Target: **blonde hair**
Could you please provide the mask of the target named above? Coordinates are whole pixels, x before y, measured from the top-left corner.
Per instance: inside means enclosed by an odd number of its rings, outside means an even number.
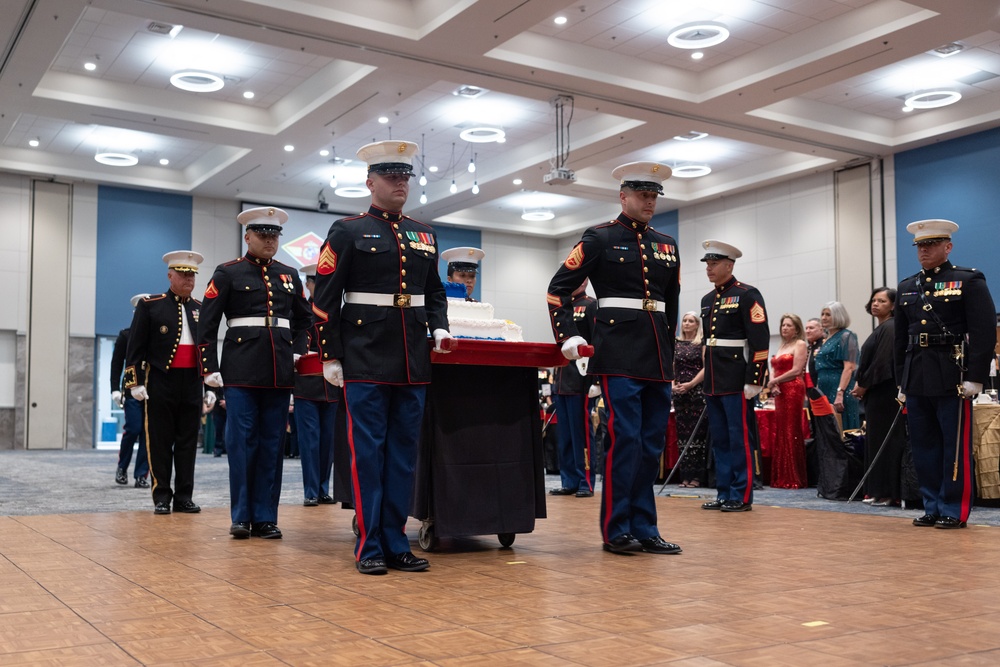
[[[698,345],[700,345],[702,341],[702,321],[699,315],[694,311],[689,311],[682,315],[681,320],[682,322],[684,317],[690,316],[695,320],[697,324],[695,336],[692,342]],[[683,336],[682,328],[679,325],[676,340],[686,340]]]
[[[780,328],[784,321],[786,319],[790,320],[795,328],[796,334],[795,338],[798,340],[805,340],[804,326],[800,318],[796,314],[788,313],[784,313],[779,320],[779,338],[780,336]]]

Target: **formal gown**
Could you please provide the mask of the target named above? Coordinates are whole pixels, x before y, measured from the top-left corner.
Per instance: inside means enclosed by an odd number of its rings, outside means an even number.
[[[775,411],[775,438],[771,456],[771,486],[775,488],[803,488],[807,486],[807,476],[803,429],[803,410],[805,395],[804,379],[800,376],[777,385],[779,392],[774,395]],[[790,354],[772,356],[772,375],[777,377],[791,370],[795,358]]]
[[[844,328],[831,336],[823,344],[815,357],[818,380],[817,387],[827,398],[832,406],[835,402],[845,361],[858,362],[858,346],[856,334]],[[853,375],[843,393],[844,412],[840,413],[843,430],[856,429],[860,427],[859,408],[858,400],[849,394],[855,383]]]
[[[892,317],[877,327],[861,348],[857,377],[859,385],[867,390],[863,399],[866,410],[865,466],[872,469],[866,481],[865,494],[876,499],[890,498],[896,500],[902,499],[902,479],[903,461],[907,438],[904,417],[900,416],[901,421],[892,432],[892,437],[887,440],[891,427],[900,407],[896,399],[898,391],[894,374],[893,351],[895,322]],[[885,448],[872,468],[872,462],[884,442]]]
[[[682,394],[675,393],[672,398],[675,414],[678,445],[682,449],[691,438],[691,444],[679,468],[679,481],[696,480],[702,485],[707,484],[707,416],[692,439],[692,433],[705,406],[705,402],[701,383]],[[675,381],[682,383],[690,382],[702,368],[702,346],[691,341],[677,340],[675,348],[674,363]]]

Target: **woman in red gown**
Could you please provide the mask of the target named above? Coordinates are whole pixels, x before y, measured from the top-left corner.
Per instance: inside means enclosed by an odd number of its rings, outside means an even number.
[[[807,476],[802,416],[805,394],[803,375],[808,358],[803,326],[799,317],[793,314],[783,314],[780,321],[781,346],[771,361],[772,365],[771,378],[767,385],[775,403],[775,439],[771,457],[771,486],[775,488],[803,488],[807,486]]]

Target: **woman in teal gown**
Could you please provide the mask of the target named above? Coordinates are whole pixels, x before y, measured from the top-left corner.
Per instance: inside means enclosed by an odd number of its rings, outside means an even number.
[[[858,342],[856,334],[849,330],[850,318],[844,306],[839,302],[833,301],[826,304],[822,310],[820,319],[822,326],[829,332],[815,359],[819,389],[827,398],[841,416],[843,430],[856,429],[860,427],[858,400],[850,392],[854,385],[859,352]]]

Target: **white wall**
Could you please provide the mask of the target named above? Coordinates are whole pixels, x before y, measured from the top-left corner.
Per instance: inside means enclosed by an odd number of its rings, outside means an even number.
[[[482,247],[490,261],[483,264],[482,300],[495,306],[495,318],[511,320],[522,327],[525,341],[553,342],[546,301],[546,292],[549,282],[556,271],[560,258],[557,252],[558,241],[524,236],[484,231],[482,235]]]
[[[241,254],[242,227],[235,219],[240,210],[240,202],[234,201],[195,197],[193,201],[192,240],[192,249],[204,255],[205,258],[197,277],[192,295],[201,300],[216,267],[220,264],[238,258]]]
[[[29,178],[12,174],[0,173],[0,212],[0,238],[4,239],[0,247],[0,281],[5,287],[0,293],[0,330],[9,330],[23,333],[27,330],[28,304],[28,275],[30,240],[30,219],[31,191]]]
[[[700,242],[707,239],[717,239],[733,244],[743,252],[743,257],[736,262],[734,274],[739,280],[757,287],[762,292],[771,325],[772,341],[778,333],[780,315],[785,312],[797,313],[804,320],[818,316],[823,304],[836,298],[836,277],[834,240],[835,218],[832,173],[827,172],[700,205],[679,209],[679,241],[682,266],[680,312],[700,311],[701,298],[713,288],[705,273]]]

